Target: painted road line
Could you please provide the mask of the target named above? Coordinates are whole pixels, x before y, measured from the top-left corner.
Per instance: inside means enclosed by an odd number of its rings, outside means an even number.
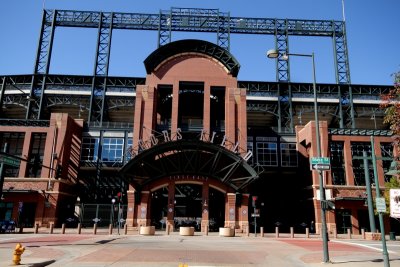
[[[362,244],[351,242],[343,241],[334,240],[330,241],[333,242],[347,244],[355,245],[367,248],[374,250],[381,251],[382,253],[382,249],[380,248],[375,247],[371,246],[372,244]],[[398,254],[398,252],[388,250],[388,253]],[[378,244],[373,244],[375,245],[380,245]]]

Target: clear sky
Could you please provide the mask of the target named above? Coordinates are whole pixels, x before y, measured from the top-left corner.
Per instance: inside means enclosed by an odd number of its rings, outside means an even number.
[[[43,5],[48,9],[59,9],[158,14],[160,10],[168,10],[172,7],[193,8],[216,8],[223,12],[228,12],[234,17],[275,18],[333,20],[342,20],[342,0],[252,0],[247,1],[225,0],[199,0],[195,1],[173,0],[149,0],[143,1],[123,0],[0,0],[0,75],[33,73],[40,28]],[[400,0],[345,0],[345,15],[346,19],[351,80],[353,84],[391,85],[393,82],[392,73],[400,71],[400,15]],[[93,75],[97,29],[68,28],[56,29],[50,73],[57,74]],[[141,77],[145,76],[143,61],[157,46],[157,31],[115,30],[113,34],[109,75]],[[267,50],[274,47],[274,37],[270,35],[237,35],[231,34],[231,52],[241,64],[239,80],[262,81],[276,81],[275,61],[267,59],[265,55]],[[289,37],[290,53],[307,53],[315,52],[317,83],[335,83],[334,53],[331,38],[317,37]],[[293,82],[312,82],[311,61],[307,58],[291,58],[291,77]],[[186,38],[199,39],[216,42],[216,34],[198,33],[180,33],[172,32],[172,41]]]

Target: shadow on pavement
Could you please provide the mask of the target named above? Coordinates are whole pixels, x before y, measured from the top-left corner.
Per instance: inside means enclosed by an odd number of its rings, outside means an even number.
[[[42,263],[36,263],[28,266],[31,267],[44,267],[49,265],[55,262],[55,260],[49,260],[51,261],[40,262]]]
[[[369,260],[357,260],[341,261],[335,261],[331,263],[334,264],[343,264],[350,263],[354,262],[352,263],[361,262],[372,262],[376,263],[383,262],[383,259],[371,259]],[[393,259],[389,259],[389,261],[399,261],[400,259],[400,258],[391,258]]]

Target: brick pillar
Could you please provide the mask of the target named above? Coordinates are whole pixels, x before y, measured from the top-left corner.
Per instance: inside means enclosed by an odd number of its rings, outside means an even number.
[[[206,180],[203,184],[202,189],[202,215],[201,228],[201,232],[206,232],[206,227],[209,227],[209,184]]]
[[[138,217],[137,222],[138,226],[149,226],[151,222],[150,213],[150,206],[151,198],[150,191],[142,191],[141,194],[141,202],[138,206]]]
[[[225,135],[228,142],[225,143],[225,147],[230,150],[231,149],[232,149],[235,143],[236,137],[236,109],[234,92],[234,88],[228,88],[226,89],[225,102]]]
[[[203,130],[208,134],[210,134],[210,101],[211,89],[208,83],[206,81],[204,87],[203,114]]]
[[[135,191],[131,185],[129,185],[129,189],[127,192],[127,213],[126,224],[129,226],[134,226],[134,222],[136,221],[137,217],[137,213],[135,213]]]
[[[24,141],[22,153],[22,157],[24,158],[26,157],[29,161],[30,149],[30,145],[32,136],[32,132],[28,131],[26,131]],[[28,165],[26,161],[21,161],[19,170],[19,174],[18,177],[27,177],[28,175],[28,169],[27,171]]]
[[[149,142],[152,131],[154,129],[156,121],[155,120],[156,91],[154,87],[143,85],[138,85],[136,90],[135,111],[135,116],[134,120],[135,122],[133,136],[133,147],[137,148],[139,140],[141,140],[144,142]]]
[[[168,185],[168,205],[166,227],[170,227],[169,228],[172,232],[174,229],[174,209],[175,203],[174,205],[175,197],[175,183],[174,181],[170,181]]]
[[[179,82],[180,81],[176,80],[173,85],[173,94],[172,101],[171,128],[171,137],[176,135],[172,134],[177,132],[178,124],[178,118],[179,100]]]
[[[224,226],[227,227],[236,228],[237,221],[236,220],[236,194],[232,193],[227,193],[226,197],[225,212],[225,221]]]
[[[247,117],[246,96],[246,91],[245,89],[235,88],[235,100],[237,108],[236,117],[237,115],[237,130],[238,130],[235,142],[239,142],[239,144],[240,150],[238,151],[243,157],[247,152]]]
[[[239,214],[239,224],[240,228],[244,233],[249,225],[248,217],[249,209],[248,204],[249,206],[249,194],[242,194],[241,199]]]

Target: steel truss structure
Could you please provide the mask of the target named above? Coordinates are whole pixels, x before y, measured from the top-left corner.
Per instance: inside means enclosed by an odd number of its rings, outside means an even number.
[[[225,49],[230,50],[230,34],[244,34],[275,35],[276,49],[282,53],[289,53],[289,36],[319,36],[332,38],[334,46],[334,56],[336,68],[336,79],[338,86],[338,96],[341,101],[336,115],[340,120],[341,127],[348,127],[355,128],[355,113],[353,105],[353,91],[351,86],[345,26],[345,22],[329,20],[307,20],[264,18],[231,17],[228,12],[221,12],[217,9],[172,8],[166,11],[161,11],[157,14],[100,12],[88,11],[48,10],[43,11],[42,23],[34,70],[29,90],[29,97],[34,100],[27,103],[25,119],[44,119],[43,109],[46,105],[43,92],[47,87],[50,62],[55,31],[55,27],[71,27],[98,28],[96,56],[91,85],[91,92],[88,121],[99,126],[108,121],[106,95],[109,90],[108,78],[108,72],[112,35],[113,29],[136,30],[150,30],[158,32],[158,43],[159,47],[171,42],[172,32],[184,31],[189,32],[205,32],[217,34],[217,44]],[[290,63],[278,57],[277,62],[277,81],[281,83],[288,83],[289,86],[279,87],[279,100],[278,104],[279,128],[293,132],[294,125],[293,120],[292,86],[290,84]],[[344,106],[342,102],[348,103]]]
[[[33,101],[29,97],[32,80],[43,83],[46,79],[46,85],[41,96],[41,114],[49,114],[55,109],[62,107],[70,112],[88,121],[88,126],[92,128],[118,128],[131,129],[132,124],[125,120],[116,120],[90,121],[90,111],[93,106],[93,99],[92,88],[93,83],[103,86],[107,86],[107,91],[102,96],[103,109],[107,110],[102,112],[106,115],[115,110],[120,114],[124,109],[131,115],[134,111],[134,107],[136,86],[145,83],[145,78],[81,76],[35,74],[37,75],[13,75],[0,77],[0,88],[1,118],[10,118],[7,112],[16,108],[23,111],[28,112]],[[291,114],[295,117],[308,114],[312,120],[313,108],[312,100],[313,86],[309,83],[254,82],[248,81],[239,81],[237,86],[247,91],[247,108],[248,112],[268,113],[272,115],[277,132],[291,132],[290,130],[281,126],[280,122],[284,116],[282,112],[280,103],[282,100],[280,92],[290,87],[292,92]],[[318,99],[319,103],[318,111],[321,115],[325,114],[331,128],[344,128],[345,114],[339,108],[350,104],[346,98],[340,98],[341,89],[349,90],[349,85],[329,84],[317,84]],[[374,118],[383,117],[383,110],[379,108],[380,96],[389,92],[392,86],[351,85],[353,95],[353,106],[357,118],[374,116]],[[303,124],[308,121],[304,118]]]

